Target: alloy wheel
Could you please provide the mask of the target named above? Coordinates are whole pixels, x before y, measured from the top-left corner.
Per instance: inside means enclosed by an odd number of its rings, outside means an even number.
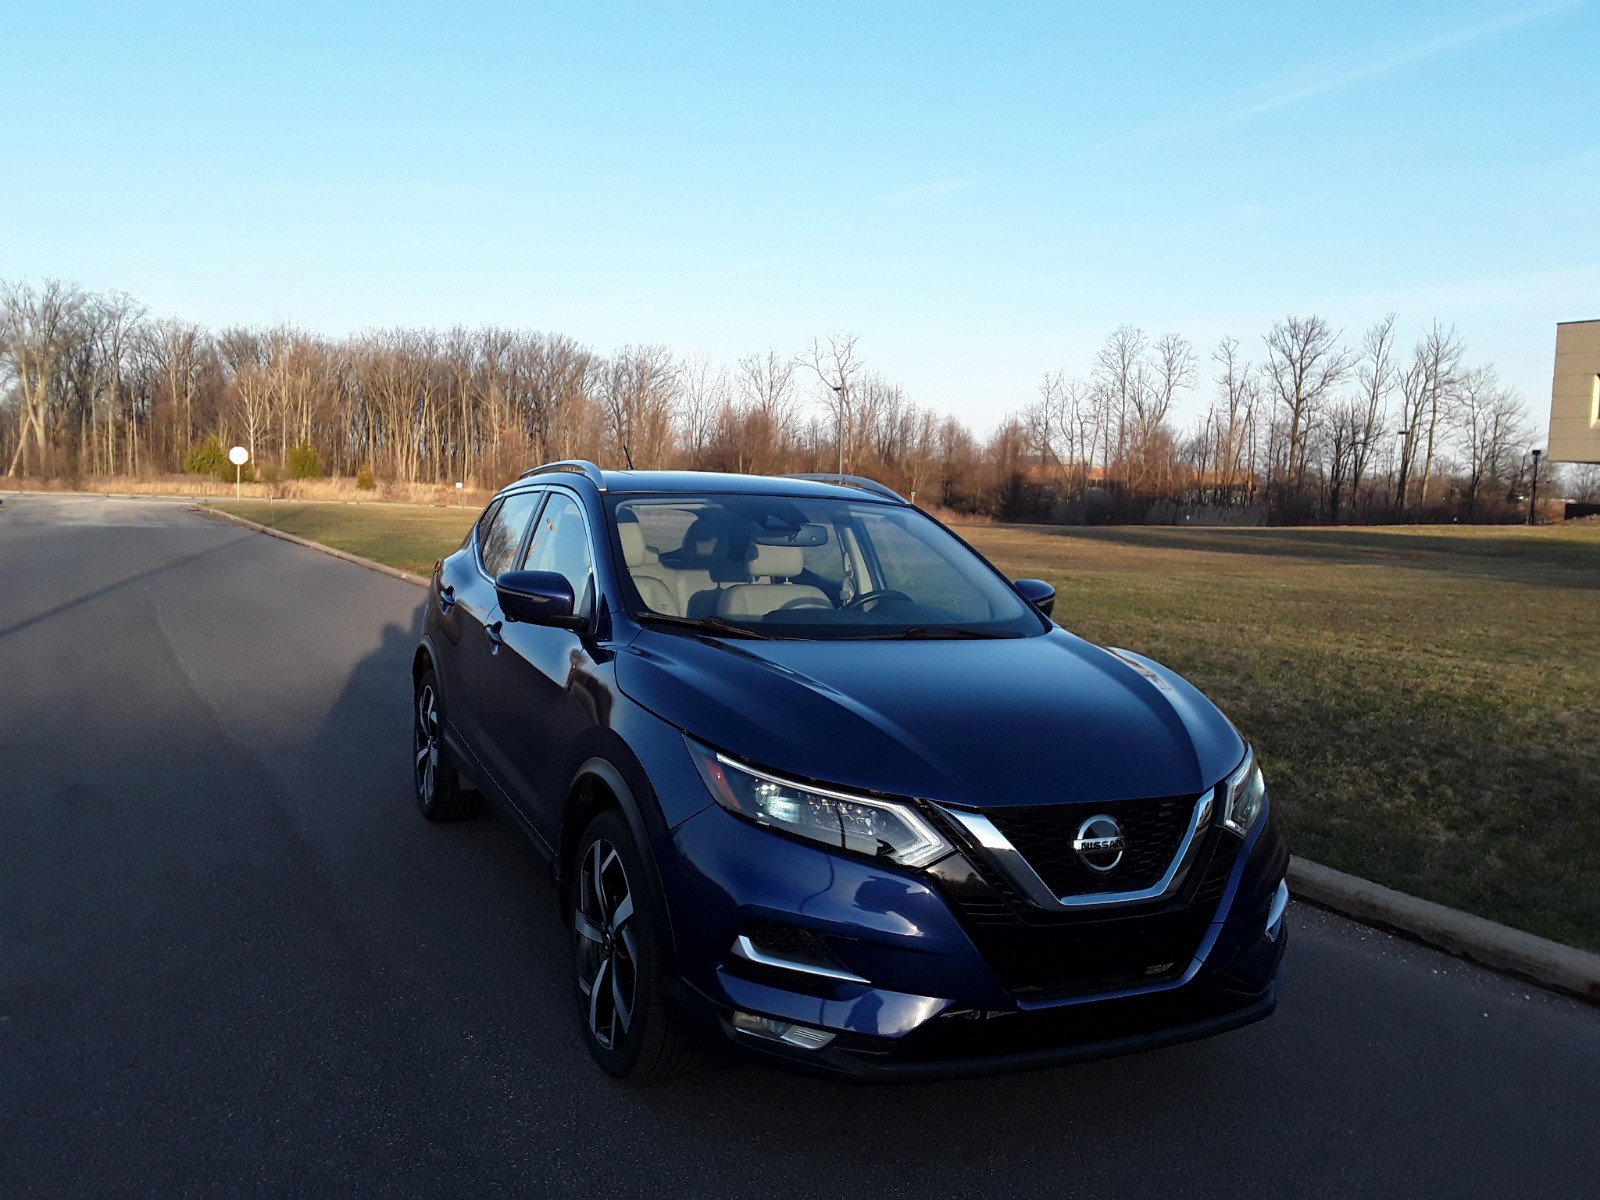
[[[418,692],[414,728],[414,777],[419,798],[425,806],[433,800],[436,784],[440,751],[439,709],[436,692],[432,684],[427,682]]]
[[[614,1050],[631,1025],[634,1014],[638,976],[639,950],[634,921],[635,909],[633,893],[622,860],[609,842],[597,838],[585,855],[578,882],[578,895],[573,914],[577,951],[578,988],[586,1001],[587,1024],[590,1034],[601,1047]]]

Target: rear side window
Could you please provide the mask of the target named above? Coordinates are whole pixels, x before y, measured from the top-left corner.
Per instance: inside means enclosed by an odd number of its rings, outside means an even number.
[[[529,523],[543,496],[541,491],[514,493],[504,498],[497,507],[485,513],[479,536],[479,555],[485,572],[492,577],[497,577],[503,572],[510,569]]]
[[[485,509],[468,533],[462,544],[463,549],[475,543],[481,546],[489,528],[504,502],[501,498],[495,498]]]

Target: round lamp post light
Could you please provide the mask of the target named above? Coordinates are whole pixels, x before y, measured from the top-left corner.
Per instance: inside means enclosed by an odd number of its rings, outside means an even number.
[[[242,465],[249,461],[249,451],[243,446],[233,446],[228,453],[229,461],[236,466],[236,500],[240,499]]]

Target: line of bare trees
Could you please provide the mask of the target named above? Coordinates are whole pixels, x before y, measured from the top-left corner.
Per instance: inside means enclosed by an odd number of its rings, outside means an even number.
[[[207,329],[184,320],[153,318],[129,295],[91,292],[53,282],[0,284],[0,462],[10,476],[157,475],[207,467],[196,448],[243,443],[265,477],[286,471],[495,487],[538,460],[586,456],[607,464],[758,472],[839,470],[876,476],[927,503],[1007,518],[1072,520],[1489,518],[1506,513],[1521,484],[1530,426],[1522,402],[1485,366],[1469,366],[1459,337],[1435,323],[1404,358],[1393,315],[1377,323],[1352,347],[1320,317],[1288,318],[1273,326],[1254,355],[1238,339],[1226,338],[1211,352],[1210,384],[1191,345],[1176,333],[1152,339],[1129,325],[1113,331],[1083,374],[1047,373],[1036,400],[983,440],[958,421],[913,403],[895,383],[868,368],[855,335],[820,336],[797,354],[764,349],[726,365],[643,344],[600,355],[565,336],[499,328],[388,329],[333,340],[293,327]],[[1176,409],[1209,386],[1210,404],[1190,429],[1177,428]]]
[[[1156,516],[1254,517],[1279,520],[1512,519],[1528,481],[1533,423],[1519,394],[1501,382],[1491,364],[1469,365],[1460,335],[1434,321],[1418,338],[1408,357],[1399,347],[1398,318],[1389,313],[1352,346],[1321,317],[1286,317],[1268,330],[1254,356],[1237,338],[1225,337],[1210,352],[1210,401],[1194,427],[1180,434],[1171,423],[1175,397],[1201,387],[1198,356],[1185,338],[1172,333],[1152,341],[1137,327],[1119,326],[1102,345],[1085,377],[1046,373],[1037,400],[1009,423],[1018,459],[1013,478],[1053,477],[1055,507],[1080,510],[1079,519],[1145,519]]]

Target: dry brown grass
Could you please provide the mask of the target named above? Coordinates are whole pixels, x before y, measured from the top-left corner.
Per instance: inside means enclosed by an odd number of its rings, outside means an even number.
[[[480,511],[493,493],[476,487],[457,491],[452,485],[418,483],[380,482],[374,490],[357,489],[354,477],[322,477],[304,480],[260,481],[240,484],[240,496],[247,500],[294,500],[318,502],[367,503],[382,502],[427,505],[466,506]],[[184,474],[129,477],[99,477],[81,480],[17,480],[0,477],[0,490],[127,495],[154,495],[233,500],[235,485],[206,476]]]

